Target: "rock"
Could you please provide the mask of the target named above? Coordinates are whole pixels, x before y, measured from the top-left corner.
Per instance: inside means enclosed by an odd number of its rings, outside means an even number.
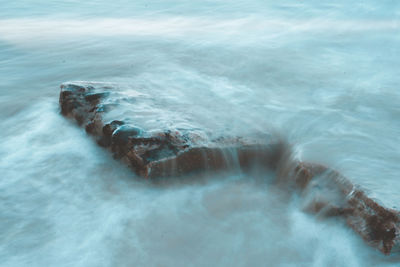
[[[385,208],[376,201],[370,198],[359,188],[353,184],[345,177],[338,172],[322,165],[315,163],[309,163],[293,161],[290,167],[286,166],[286,170],[279,175],[284,175],[285,186],[291,185],[296,188],[304,203],[304,210],[308,212],[317,214],[323,217],[340,217],[370,245],[378,249],[386,255],[390,254],[394,250],[398,251],[400,247],[400,213],[396,210]]]
[[[239,137],[213,136],[193,127],[182,128],[160,123],[159,117],[163,116],[165,111],[152,112],[158,108],[152,105],[152,98],[132,90],[119,90],[118,87],[106,84],[81,82],[61,85],[60,101],[61,113],[65,116],[73,118],[82,127],[97,140],[98,144],[109,149],[115,157],[127,163],[138,175],[148,178],[157,178],[209,171],[236,169],[250,170],[254,167],[277,171],[277,185],[282,187],[287,192],[297,192],[304,203],[304,210],[322,217],[340,217],[370,245],[387,254],[400,247],[400,215],[398,211],[386,208],[367,196],[363,191],[355,186],[345,177],[338,172],[319,164],[303,162],[292,159],[289,147],[281,142],[269,140],[257,140]]]
[[[243,169],[249,169],[255,164],[272,167],[279,158],[281,144],[270,142],[233,137],[223,137],[211,138],[205,133],[198,130],[166,128],[161,130],[147,129],[138,122],[125,117],[128,112],[144,113],[143,108],[138,106],[138,102],[151,102],[148,97],[137,92],[129,91],[129,93],[109,85],[90,83],[70,83],[61,85],[60,101],[61,113],[65,116],[74,118],[80,126],[84,127],[89,134],[93,135],[101,146],[109,148],[112,152],[115,158],[120,159],[125,162],[139,175],[145,177],[155,177],[176,176],[198,172],[214,170],[226,170],[239,166]],[[155,120],[150,115],[148,120]]]

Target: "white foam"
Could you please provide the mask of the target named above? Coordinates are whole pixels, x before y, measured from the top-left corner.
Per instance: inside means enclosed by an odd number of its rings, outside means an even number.
[[[236,35],[257,37],[262,39],[275,38],[283,35],[296,33],[305,34],[309,32],[324,32],[345,34],[366,31],[398,31],[400,27],[400,20],[343,20],[321,19],[298,20],[268,19],[260,18],[256,16],[236,19],[221,19],[205,17],[185,17],[164,17],[128,19],[124,18],[119,19],[111,18],[70,19],[42,18],[0,19],[0,39],[17,44],[35,41],[42,42],[52,40],[62,41],[70,38],[95,36],[102,37],[135,36],[181,38],[214,38],[214,42],[220,39],[227,40],[238,39]]]

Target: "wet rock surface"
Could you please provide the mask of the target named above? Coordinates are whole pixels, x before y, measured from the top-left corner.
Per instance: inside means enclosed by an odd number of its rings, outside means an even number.
[[[125,116],[132,113],[142,114],[146,111],[136,103],[152,101],[147,96],[131,91],[127,93],[109,85],[90,83],[81,83],[77,84],[65,84],[61,86],[60,100],[61,112],[65,116],[74,118],[80,126],[84,127],[88,133],[95,137],[99,145],[110,149],[115,157],[125,162],[139,175],[145,177],[154,177],[177,176],[197,172],[232,169],[238,166],[243,169],[251,168],[255,164],[272,168],[279,158],[281,144],[271,142],[234,137],[211,137],[201,130],[176,128],[172,127],[161,129],[150,129],[144,125],[138,125],[134,118]],[[150,114],[149,120],[153,119]]]
[[[325,166],[315,163],[309,163],[297,161],[291,161],[291,163],[285,162],[285,165],[278,176],[278,180],[284,180],[284,185],[294,188],[300,195],[303,202],[304,211],[314,214],[322,218],[327,217],[340,217],[370,245],[378,249],[382,252],[387,255],[393,252],[398,252],[400,247],[400,239],[399,235],[400,225],[400,214],[398,211],[384,207],[375,200],[370,198],[359,188],[338,172]]]
[[[276,141],[251,139],[241,137],[211,136],[206,132],[194,127],[176,127],[158,122],[158,116],[162,116],[164,111],[159,110],[153,114],[150,97],[133,90],[121,90],[115,85],[99,83],[78,82],[80,83],[68,83],[61,85],[60,101],[61,113],[65,116],[75,119],[77,123],[96,139],[98,144],[110,150],[115,158],[127,163],[139,176],[156,179],[164,177],[209,171],[226,170],[238,168],[242,170],[249,170],[256,166],[277,172],[277,185],[281,186],[288,192],[297,192],[304,203],[304,210],[322,217],[340,217],[370,245],[387,254],[398,250],[400,242],[400,212],[384,207],[368,196],[338,172],[319,164],[298,161],[287,156],[288,146]],[[178,125],[185,125],[184,121]]]

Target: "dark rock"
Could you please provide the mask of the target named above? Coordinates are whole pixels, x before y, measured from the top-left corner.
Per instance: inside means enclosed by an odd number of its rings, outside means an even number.
[[[89,93],[85,95],[85,100],[89,102],[98,101],[102,98],[106,97],[109,94],[104,92],[102,93]]]
[[[75,119],[79,125],[83,126],[87,132],[95,137],[99,145],[109,148],[113,153],[114,157],[127,163],[138,174],[144,177],[154,177],[175,176],[205,171],[230,169],[238,165],[245,169],[249,169],[254,165],[271,167],[279,156],[279,149],[276,143],[263,141],[258,142],[235,138],[218,137],[214,139],[205,137],[206,134],[189,130],[185,132],[175,129],[166,129],[154,131],[137,126],[135,122],[127,121],[122,117],[125,112],[131,112],[136,106],[138,96],[132,97],[125,95],[123,91],[100,84],[86,83],[66,84],[61,85],[60,102],[62,114]],[[121,106],[131,103],[121,112],[118,103],[122,103]],[[147,97],[142,99],[143,102],[148,101]]]
[[[400,214],[398,211],[386,208],[381,205],[376,201],[366,196],[365,193],[354,185],[345,177],[338,172],[319,164],[314,163],[296,162],[291,163],[292,166],[285,173],[291,183],[295,185],[305,202],[305,210],[309,212],[318,214],[325,217],[335,216],[344,218],[348,225],[352,228],[370,245],[377,248],[385,254],[390,254],[391,251],[399,249],[400,239]]]
[[[370,245],[387,254],[400,246],[400,216],[398,211],[387,209],[366,195],[338,172],[319,164],[301,162],[291,159],[290,149],[284,143],[267,140],[260,141],[235,137],[220,137],[212,138],[203,132],[193,129],[166,128],[156,130],[147,128],[135,119],[136,114],[147,113],[153,109],[146,110],[139,104],[149,102],[149,97],[143,97],[137,92],[130,91],[128,95],[111,86],[93,83],[80,83],[61,85],[60,101],[61,113],[65,116],[73,118],[90,134],[95,137],[100,145],[111,150],[114,157],[127,163],[138,175],[148,178],[156,178],[202,172],[240,168],[246,171],[255,167],[275,170],[277,174],[277,185],[283,187],[288,192],[299,192],[304,202],[306,211],[324,217],[340,217]],[[147,121],[158,120],[153,118]]]

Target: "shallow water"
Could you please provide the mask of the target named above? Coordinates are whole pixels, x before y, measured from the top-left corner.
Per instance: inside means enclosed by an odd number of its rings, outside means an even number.
[[[297,157],[327,164],[339,170],[387,207],[399,206],[400,170],[400,89],[400,5],[395,1],[337,1],[333,4],[325,4],[320,1],[236,1],[190,1],[87,1],[0,1],[0,184],[0,260],[6,266],[144,266],[266,266],[396,266],[400,260],[395,256],[385,257],[367,246],[339,221],[318,219],[301,212],[295,197],[288,199],[268,182],[274,178],[272,173],[258,179],[241,174],[217,174],[197,182],[172,182],[161,186],[142,181],[100,148],[76,125],[60,116],[58,105],[59,84],[76,80],[110,82],[133,88],[165,102],[160,102],[159,109],[174,110],[174,117],[165,117],[163,122],[176,121],[181,116],[196,125],[227,134],[276,133],[283,135],[294,147]]]

